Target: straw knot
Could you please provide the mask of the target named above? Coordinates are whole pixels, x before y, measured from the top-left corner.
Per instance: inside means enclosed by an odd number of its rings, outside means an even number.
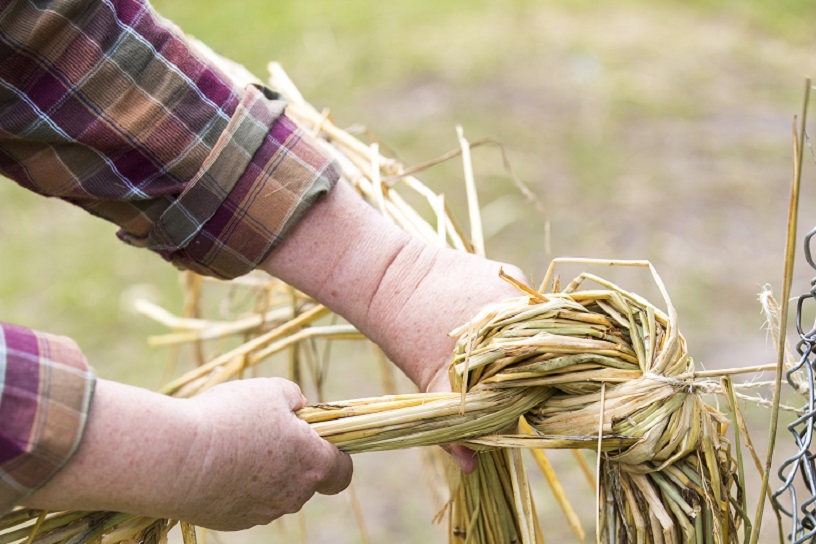
[[[525,396],[540,395],[544,399],[523,413],[521,428],[528,429],[526,438],[511,429],[502,436],[469,439],[471,444],[513,447],[601,448],[603,455],[601,485],[620,541],[639,541],[634,532],[645,520],[654,519],[658,532],[691,535],[698,515],[716,497],[716,504],[726,504],[735,484],[734,463],[721,445],[724,417],[704,403],[691,375],[693,365],[671,307],[665,313],[643,299],[604,281],[607,289],[578,291],[584,275],[569,284],[568,291],[540,297],[524,296],[490,307],[455,332],[460,335],[450,366],[452,388],[469,396],[486,391],[520,392]],[[738,520],[735,513],[730,508],[714,511],[712,530],[719,535],[734,535]],[[483,462],[496,462],[494,457],[483,457]]]

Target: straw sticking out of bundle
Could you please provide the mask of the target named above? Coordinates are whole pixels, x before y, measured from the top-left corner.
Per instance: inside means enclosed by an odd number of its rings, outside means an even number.
[[[461,477],[452,506],[451,542],[538,542],[540,537],[531,512],[532,500],[522,466],[513,453],[495,448],[596,448],[599,417],[602,413],[601,446],[601,495],[606,503],[601,531],[606,542],[737,542],[737,530],[742,522],[738,499],[743,493],[725,436],[726,418],[704,402],[690,377],[693,367],[670,305],[668,316],[643,299],[597,277],[583,274],[562,293],[540,294],[537,298],[523,297],[492,306],[455,332],[461,335],[451,362],[452,384],[465,394],[388,398],[310,407],[299,414],[329,441],[350,452],[411,446],[463,442],[481,451],[477,473]],[[604,289],[576,290],[586,278],[602,284]],[[523,434],[518,428],[520,416],[534,434]]]

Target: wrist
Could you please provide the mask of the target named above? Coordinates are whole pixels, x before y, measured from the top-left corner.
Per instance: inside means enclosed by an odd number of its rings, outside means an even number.
[[[98,380],[88,420],[80,446],[72,459],[47,483],[23,502],[28,506],[52,510],[70,509],[81,510],[112,510],[156,517],[170,517],[178,501],[177,478],[186,468],[190,450],[195,441],[196,421],[190,401],[168,397],[142,389],[104,380]]]
[[[469,320],[489,304],[519,295],[517,289],[499,277],[500,268],[524,281],[517,268],[470,254],[445,248],[437,248],[417,242],[418,249],[404,251],[392,263],[371,305],[371,321],[375,329],[371,337],[389,342],[386,354],[424,391],[432,390],[441,391],[449,387],[448,368],[456,340],[448,334]]]
[[[395,255],[380,278],[377,288],[370,301],[365,333],[382,348],[388,357],[422,390],[426,390],[438,369],[445,366],[446,361],[436,360],[441,352],[445,358],[453,350],[453,341],[447,335],[448,330],[444,320],[437,319],[445,311],[437,306],[446,302],[441,299],[426,301],[425,297],[429,292],[427,282],[433,283],[444,267],[442,261],[443,251],[411,237]]]

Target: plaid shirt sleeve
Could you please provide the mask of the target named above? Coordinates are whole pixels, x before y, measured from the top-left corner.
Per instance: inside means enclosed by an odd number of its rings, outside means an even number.
[[[0,0],[0,153],[0,173],[41,194],[61,198],[120,226],[118,236],[128,243],[153,250],[178,266],[221,278],[232,278],[246,273],[259,265],[318,196],[329,191],[338,178],[337,166],[283,112],[285,104],[279,95],[258,85],[239,90],[215,68],[196,57],[174,26],[161,19],[144,0]]]
[[[94,386],[94,376],[80,351],[70,339],[36,332],[21,327],[0,323],[0,514],[8,510],[44,483],[70,459],[80,442]]]
[[[283,112],[286,104],[274,91],[258,86],[238,89],[216,69],[196,57],[173,25],[158,17],[145,0],[0,0],[0,174],[39,194],[63,199],[119,226],[118,236],[129,244],[150,249],[180,267],[222,278],[234,278],[258,266],[317,197],[329,191],[338,178],[338,167]],[[41,485],[70,458],[81,436],[93,386],[93,375],[71,341],[5,325],[0,328],[0,513]]]

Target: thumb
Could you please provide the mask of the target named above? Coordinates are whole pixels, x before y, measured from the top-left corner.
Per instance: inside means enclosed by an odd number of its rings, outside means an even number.
[[[442,448],[452,456],[463,472],[468,473],[472,473],[477,467],[478,463],[475,452],[465,446],[458,444],[447,445]],[[430,381],[426,391],[430,392],[450,392],[451,388],[446,367],[441,367],[434,375]]]
[[[342,452],[334,445],[319,436],[315,430],[307,423],[297,418],[297,423],[304,426],[312,436],[314,446],[310,448],[315,454],[314,465],[321,477],[315,489],[319,494],[332,495],[341,492],[350,484],[353,472],[353,466],[351,458],[347,453]],[[295,412],[309,403],[296,383],[281,379],[283,392],[288,401],[291,411]]]
[[[318,439],[322,442],[323,458],[323,466],[325,470],[324,476],[316,488],[317,492],[324,495],[333,495],[342,491],[347,488],[351,481],[353,472],[353,464],[351,458],[347,453],[340,451],[337,447],[321,438]]]

